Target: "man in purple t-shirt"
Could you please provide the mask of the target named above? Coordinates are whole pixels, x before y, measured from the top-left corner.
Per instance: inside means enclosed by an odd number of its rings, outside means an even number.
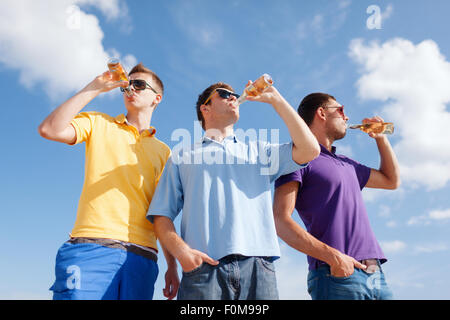
[[[398,161],[385,134],[368,133],[370,137],[375,139],[380,155],[381,160],[379,169],[372,169],[344,156],[336,154],[336,148],[331,144],[345,136],[347,118],[342,107],[333,96],[322,93],[314,93],[305,97],[300,104],[298,112],[316,137],[321,146],[321,154],[306,167],[278,179],[276,185],[274,204],[274,215],[278,235],[290,246],[308,255],[309,270],[308,279],[308,291],[313,299],[392,299],[392,294],[387,285],[380,265],[387,261],[379,245],[371,228],[361,192],[364,187],[390,189],[398,188],[400,182]],[[306,227],[308,233],[291,218],[292,214],[295,207]],[[363,123],[384,121],[379,117],[367,118]]]

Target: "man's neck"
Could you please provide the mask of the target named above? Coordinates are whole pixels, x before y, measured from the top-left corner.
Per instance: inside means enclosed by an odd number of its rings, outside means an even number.
[[[311,127],[311,131],[317,139],[318,143],[325,147],[327,150],[331,152],[332,148],[332,144],[334,143],[334,140],[329,137],[324,131],[316,129],[317,128]]]
[[[205,136],[211,139],[216,141],[221,142],[227,137],[233,135],[234,133],[233,125],[227,125],[229,126],[222,127],[216,126],[218,127],[209,126],[211,127],[206,127],[206,131]]]
[[[148,109],[144,110],[128,111],[126,117],[129,124],[134,126],[139,132],[140,133],[143,131],[148,130],[150,127],[151,120],[153,111],[153,109]]]

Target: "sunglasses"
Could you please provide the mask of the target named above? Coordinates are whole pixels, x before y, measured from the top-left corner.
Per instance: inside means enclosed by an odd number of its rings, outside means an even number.
[[[212,97],[215,91],[216,92],[217,92],[221,98],[225,99],[229,99],[231,97],[229,96],[234,96],[237,100],[240,96],[240,95],[236,93],[230,91],[226,89],[220,88],[218,88],[214,90],[213,91],[207,99],[203,104],[206,105]]]
[[[342,114],[344,114],[344,106],[342,105],[338,106],[334,106],[326,107],[322,107],[325,109],[335,108]]]
[[[137,79],[135,80],[131,80],[129,81],[129,85],[133,87],[135,90],[139,91],[144,90],[147,88],[151,89],[155,94],[157,94],[159,93],[144,80]],[[121,92],[125,92],[125,89],[121,87],[120,88]]]

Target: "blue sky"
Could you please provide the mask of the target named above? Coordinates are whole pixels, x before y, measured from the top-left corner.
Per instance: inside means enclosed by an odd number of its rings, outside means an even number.
[[[344,106],[352,124],[377,114],[396,124],[396,132],[390,139],[401,164],[402,187],[394,191],[367,190],[363,193],[373,229],[389,260],[383,268],[397,299],[449,299],[450,240],[448,236],[450,224],[450,141],[447,129],[450,118],[450,45],[448,38],[450,4],[446,0],[422,1],[304,1],[292,0],[276,1],[175,1],[72,0],[50,1],[0,0],[0,85],[3,89],[4,122],[1,127],[2,175],[0,242],[0,299],[50,299],[49,288],[54,278],[54,262],[57,250],[67,238],[74,222],[84,174],[84,144],[72,147],[45,140],[38,135],[37,126],[53,109],[105,70],[107,56],[119,56],[128,68],[141,61],[161,76],[167,92],[153,115],[152,124],[157,130],[157,137],[172,147],[178,144],[170,138],[175,129],[184,128],[193,133],[197,95],[205,88],[216,81],[228,82],[240,93],[248,80],[253,80],[263,73],[271,74],[277,88],[295,109],[304,96],[312,92],[322,91],[334,95]],[[280,297],[284,299],[309,299],[306,289],[307,257],[287,247],[280,239],[283,257],[276,262]],[[244,129],[280,129],[280,141],[289,141],[288,132],[270,105],[248,102],[241,106],[241,117],[236,127]],[[376,169],[379,159],[375,142],[363,133],[353,131],[336,144],[338,151]],[[119,91],[95,99],[85,109],[116,115],[125,111]],[[163,276],[166,268],[163,257],[154,298],[162,299]],[[375,20],[377,11],[366,11],[372,4],[379,10],[381,20]]]

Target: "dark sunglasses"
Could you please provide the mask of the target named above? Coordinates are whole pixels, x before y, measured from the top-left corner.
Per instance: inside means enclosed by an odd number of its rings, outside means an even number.
[[[344,114],[344,107],[342,104],[341,106],[337,106],[323,107],[325,109],[335,108],[342,114]]]
[[[147,88],[151,89],[155,94],[158,94],[158,92],[153,88],[144,80],[137,79],[135,80],[131,80],[129,81],[129,85],[133,87],[135,90],[139,91],[144,90]],[[120,90],[123,92],[126,90],[120,86]]]
[[[217,92],[221,98],[225,99],[229,99],[231,95],[232,96],[236,97],[237,100],[240,96],[239,94],[232,92],[226,89],[220,88],[218,88],[214,90],[213,91],[204,103],[206,105],[212,97],[215,91],[216,92]]]

